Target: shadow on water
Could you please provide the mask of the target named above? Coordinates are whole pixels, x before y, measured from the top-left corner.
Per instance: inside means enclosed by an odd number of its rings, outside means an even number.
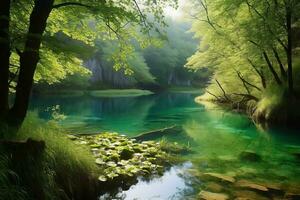
[[[183,199],[188,196],[194,197],[200,190],[217,190],[233,198],[244,194],[236,193],[242,189],[232,183],[228,183],[220,178],[209,176],[204,173],[211,173],[233,178],[236,182],[245,181],[266,186],[276,185],[283,193],[292,190],[300,193],[300,137],[299,130],[280,129],[276,128],[266,131],[254,124],[247,116],[226,111],[214,105],[208,104],[196,104],[194,100],[195,94],[187,94],[165,93],[155,95],[136,97],[108,98],[78,97],[35,97],[30,109],[38,111],[40,117],[50,119],[51,115],[45,108],[60,104],[61,111],[67,118],[60,123],[73,133],[96,133],[102,131],[115,131],[132,137],[142,132],[170,126],[175,124],[182,126],[184,131],[179,134],[170,135],[165,138],[169,141],[189,145],[194,153],[187,155],[181,155],[190,164],[173,167],[161,177],[146,181],[141,180],[127,191],[119,193],[120,199]],[[251,195],[261,195],[266,199],[272,199],[274,194],[260,192],[256,193]]]

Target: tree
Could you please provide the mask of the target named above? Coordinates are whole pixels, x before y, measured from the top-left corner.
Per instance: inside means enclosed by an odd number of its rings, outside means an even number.
[[[298,10],[300,5],[299,1],[289,0],[277,0],[273,1],[267,0],[228,0],[222,1],[196,0],[194,7],[200,9],[201,13],[191,14],[195,19],[193,26],[193,30],[196,36],[201,38],[201,45],[198,52],[188,59],[187,67],[196,69],[209,66],[214,69],[214,76],[211,78],[217,80],[211,82],[207,94],[214,98],[231,101],[231,103],[241,103],[246,104],[250,101],[258,101],[263,98],[265,91],[276,87],[283,91],[287,88],[289,94],[292,96],[294,92],[293,79],[293,57],[295,54],[293,50],[296,46],[293,46],[293,27],[297,27],[297,22],[299,22],[299,14]],[[227,97],[230,97],[225,99],[224,90]]]
[[[123,1],[103,0],[92,1],[86,0],[75,0],[71,2],[66,2],[58,0],[42,0],[14,1],[6,0],[0,2],[0,13],[1,17],[0,26],[0,33],[1,39],[0,48],[1,62],[0,70],[1,74],[0,99],[0,112],[2,121],[9,126],[18,128],[22,123],[26,115],[35,72],[40,59],[40,49],[43,48],[44,35],[52,35],[60,29],[69,36],[73,36],[74,30],[80,32],[87,31],[84,35],[74,34],[76,39],[86,39],[86,41],[92,41],[95,34],[88,34],[101,30],[98,34],[102,33],[101,37],[108,37],[112,35],[121,39],[129,33],[124,30],[129,26],[143,25],[141,31],[145,33],[154,27],[155,24],[164,25],[162,8],[169,5],[176,6],[176,1],[143,1],[127,0]],[[15,92],[15,99],[12,107],[8,107],[9,79],[10,75],[17,77]],[[9,58],[12,52],[17,54],[19,58],[16,74],[11,74]],[[154,16],[154,20],[150,22],[144,13],[152,13]],[[18,41],[13,48],[9,45],[16,40]],[[60,27],[60,23],[64,23],[66,26]],[[125,47],[125,43],[121,44]]]

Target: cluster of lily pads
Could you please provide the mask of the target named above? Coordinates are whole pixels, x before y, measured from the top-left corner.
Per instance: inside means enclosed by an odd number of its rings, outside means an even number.
[[[167,154],[165,151],[161,150],[161,143],[153,141],[148,141],[138,142],[134,139],[127,138],[125,135],[120,135],[116,133],[102,133],[102,134],[90,136],[81,136],[77,137],[73,136],[71,137],[79,144],[87,145],[90,147],[91,151],[95,157],[95,162],[103,169],[103,173],[98,177],[99,181],[104,182],[115,180],[120,180],[134,177],[152,175],[156,174],[158,175],[162,174],[164,170],[168,163]]]

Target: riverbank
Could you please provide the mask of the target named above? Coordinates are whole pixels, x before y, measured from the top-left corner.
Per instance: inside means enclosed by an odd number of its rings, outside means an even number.
[[[141,143],[115,133],[107,133],[91,136],[76,136],[67,134],[52,121],[46,122],[37,118],[37,116],[29,116],[17,136],[7,135],[3,141],[11,141],[6,144],[1,146],[0,175],[1,191],[0,199],[14,200],[35,199],[97,199],[100,194],[117,191],[119,187],[126,189],[137,182],[137,178],[140,177],[151,179],[152,176],[160,176],[176,160],[167,152],[165,143],[155,142],[150,141]],[[17,148],[10,148],[15,145]],[[7,155],[13,155],[9,158]]]
[[[150,95],[154,93],[148,90],[136,89],[105,89],[103,90],[51,90],[37,91],[34,93],[35,95],[50,96],[56,95],[70,97],[92,96],[93,97],[135,97],[139,96]]]
[[[246,114],[255,122],[261,125],[266,128],[277,126],[285,127],[298,128],[299,126],[298,121],[300,117],[300,111],[299,107],[300,99],[295,97],[289,97],[282,95],[278,95],[274,94],[270,96],[265,95],[265,97],[257,101],[258,102],[252,101],[245,104],[234,103],[231,101],[223,101],[225,100],[220,101],[212,98],[208,98],[204,95],[196,97],[195,100],[196,103],[203,104],[205,102],[210,102],[219,106],[225,109],[237,112]]]
[[[149,95],[156,93],[164,92],[177,93],[198,94],[204,93],[202,92],[204,91],[200,88],[186,87],[168,87],[170,88],[165,88],[154,92],[149,90],[141,89],[114,89],[92,90],[79,90],[73,89],[63,90],[59,89],[53,90],[37,90],[33,93],[34,95],[47,96],[60,95],[58,96],[75,97],[87,96],[98,97],[133,97]]]

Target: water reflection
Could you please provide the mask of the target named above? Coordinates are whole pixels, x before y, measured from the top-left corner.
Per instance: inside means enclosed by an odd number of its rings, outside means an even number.
[[[183,199],[186,193],[192,193],[191,188],[188,187],[185,179],[181,175],[188,169],[193,165],[189,162],[182,165],[171,167],[171,169],[165,172],[163,176],[149,181],[140,180],[139,183],[131,187],[130,190],[122,192],[120,195],[122,196],[124,200],[130,200],[134,199],[139,200],[153,200],[172,199],[174,200],[179,199]]]
[[[255,125],[244,115],[227,111],[210,104],[196,104],[194,100],[195,94],[173,94],[167,93],[140,97],[108,98],[79,97],[74,98],[52,97],[35,97],[30,108],[38,110],[40,116],[47,119],[51,116],[45,110],[46,108],[57,104],[61,106],[61,112],[67,116],[66,120],[62,122],[64,127],[68,127],[72,132],[93,133],[105,130],[123,133],[132,136],[145,131],[161,128],[176,124],[183,126],[183,132],[165,137],[168,141],[191,145],[193,154],[181,156],[193,164],[186,167],[175,167],[165,173],[163,177],[146,182],[142,181],[122,194],[125,199],[185,199],[180,197],[182,193],[186,194],[191,193],[195,195],[201,190],[206,190],[211,180],[203,179],[203,173],[216,173],[226,176],[234,177],[237,181],[244,180],[270,185],[270,183],[278,185],[286,190],[300,186],[300,171],[299,167],[300,161],[300,138],[299,130],[273,129],[266,131]],[[221,185],[222,191],[233,198],[234,192],[238,190],[235,186]],[[243,152],[253,153],[261,158],[256,161],[241,159]]]

